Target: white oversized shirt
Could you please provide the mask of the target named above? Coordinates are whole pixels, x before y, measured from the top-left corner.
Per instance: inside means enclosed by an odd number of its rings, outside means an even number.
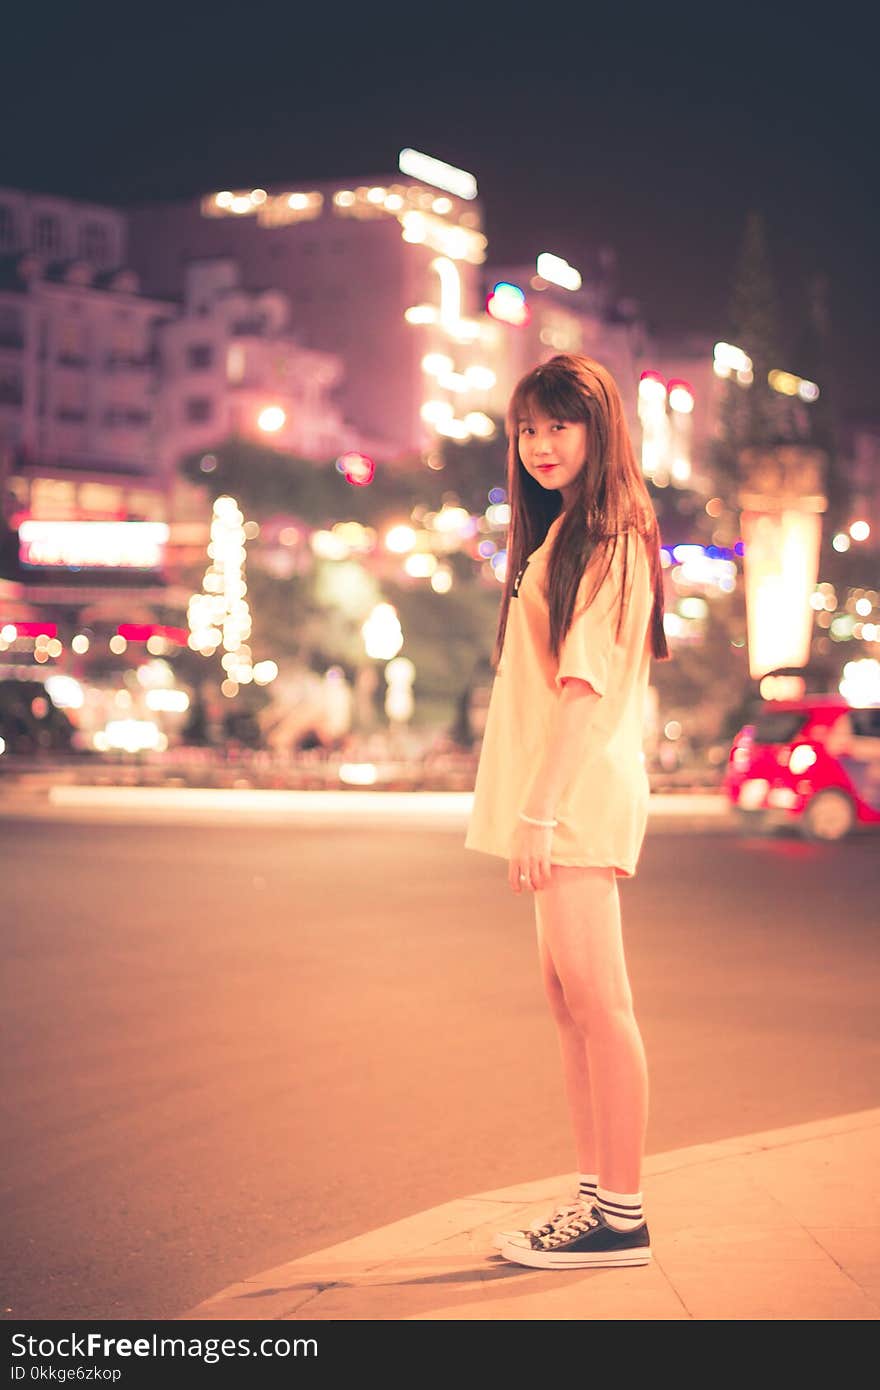
[[[586,751],[573,771],[554,811],[559,824],[552,833],[551,862],[566,865],[613,866],[620,877],[634,876],[646,828],[649,788],[643,750],[644,715],[651,658],[650,626],[653,601],[650,560],[645,540],[634,528],[620,535],[609,572],[591,604],[586,603],[605,558],[601,550],[592,556],[581,579],[571,624],[556,662],[550,650],[548,609],[544,591],[548,558],[562,514],[552,522],[543,544],[529,556],[515,597],[511,597],[502,653],[494,679],[483,738],[465,847],[509,859],[511,839],[550,732],[564,677],[577,677],[588,682],[601,698],[593,707]],[[625,547],[628,543],[627,599],[619,641],[616,637]]]

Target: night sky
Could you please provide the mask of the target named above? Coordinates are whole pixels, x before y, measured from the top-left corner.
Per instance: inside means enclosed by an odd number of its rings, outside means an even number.
[[[877,420],[880,414],[873,357],[877,315],[876,48],[856,6],[720,5],[698,5],[609,6],[534,6],[527,11],[441,5],[342,8],[328,3],[303,16],[296,5],[31,7],[6,21],[0,76],[0,184],[120,204],[263,184],[295,187],[319,179],[359,180],[395,172],[398,149],[408,144],[475,173],[484,205],[491,262],[528,261],[545,248],[584,266],[601,244],[617,249],[620,293],[639,299],[650,324],[661,332],[686,329],[722,336],[734,265],[748,209],[763,211],[788,329],[798,332],[808,278],[827,275],[837,393],[844,415]]]

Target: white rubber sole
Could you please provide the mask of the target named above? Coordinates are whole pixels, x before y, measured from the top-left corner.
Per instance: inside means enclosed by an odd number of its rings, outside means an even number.
[[[502,1254],[507,1260],[535,1268],[558,1269],[588,1269],[644,1266],[650,1263],[651,1255],[650,1246],[637,1251],[599,1252],[590,1254],[538,1251],[509,1240],[501,1249]]]
[[[524,1232],[511,1230],[496,1233],[493,1237],[491,1243],[493,1247],[499,1250],[503,1250],[504,1246],[510,1243],[516,1243],[518,1240],[526,1238]]]

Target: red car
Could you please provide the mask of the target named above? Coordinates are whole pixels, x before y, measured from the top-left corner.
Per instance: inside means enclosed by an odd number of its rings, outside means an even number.
[[[809,839],[840,840],[856,825],[880,824],[880,706],[854,707],[841,696],[809,696],[796,700],[764,703],[757,711],[753,722],[743,727],[733,740],[722,788],[746,824],[756,827],[795,822]]]

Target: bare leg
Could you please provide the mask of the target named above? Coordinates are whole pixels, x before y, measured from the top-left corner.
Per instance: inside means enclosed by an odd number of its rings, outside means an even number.
[[[597,1174],[597,1158],[596,1135],[587,1048],[583,1034],[568,1010],[563,990],[545,939],[541,919],[541,904],[544,893],[535,893],[536,922],[539,957],[544,989],[557,1030],[565,1090],[575,1145],[579,1173]]]
[[[591,1157],[581,1077],[585,1077],[591,1090],[595,1130],[597,1167],[581,1170],[598,1172],[600,1185],[618,1192],[639,1192],[648,1103],[648,1078],[643,1043],[633,1010],[632,996],[625,964],[617,883],[613,869],[552,865],[550,885],[535,895],[543,950],[562,989],[565,1009],[586,1050],[587,1065],[580,1072],[576,1044],[569,1029],[564,1044],[560,1015],[554,1010],[560,1032],[567,1092],[574,1088],[576,1100],[571,1109],[576,1136],[587,1148],[579,1160]]]

